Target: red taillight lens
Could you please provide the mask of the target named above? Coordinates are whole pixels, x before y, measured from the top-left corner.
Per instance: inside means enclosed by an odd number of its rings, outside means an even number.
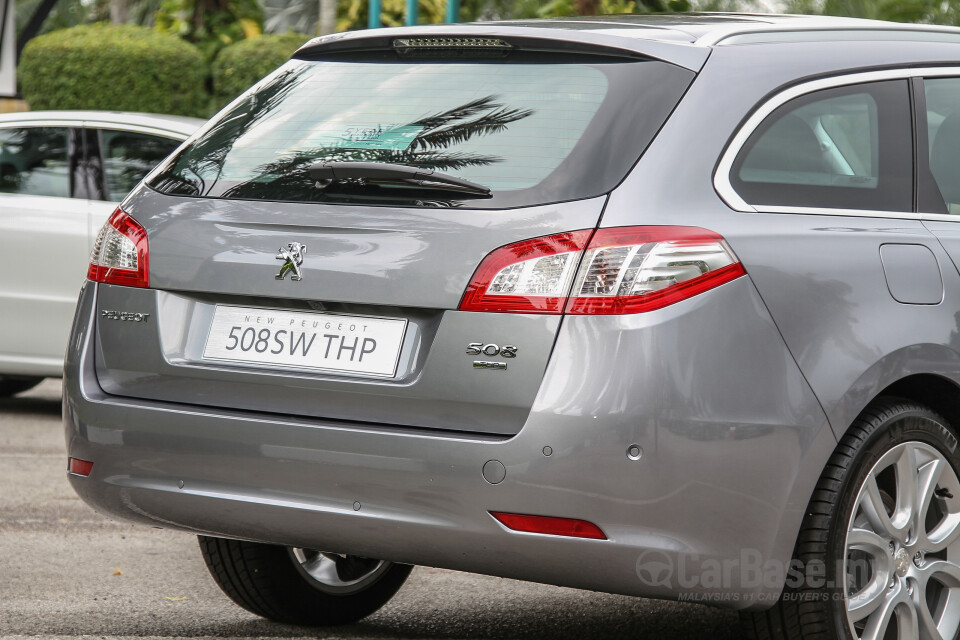
[[[148,266],[149,255],[147,235],[143,227],[118,207],[101,229],[93,250],[87,276],[89,280],[101,283],[138,287],[149,287]]]
[[[504,246],[492,252],[480,264],[459,306],[459,310],[472,311],[556,314],[562,313],[568,291],[583,249],[592,232],[588,229],[536,238]]]
[[[524,532],[563,536],[606,540],[606,536],[598,526],[588,521],[578,519],[497,512],[490,512],[492,516],[509,529]]]
[[[480,265],[459,306],[464,311],[557,314],[623,314],[651,311],[693,296],[744,275],[745,271],[733,252],[720,235],[701,228],[672,226],[603,228],[595,233],[585,230],[531,239],[502,247],[489,254]]]
[[[93,462],[71,457],[68,460],[68,470],[70,474],[86,477],[89,476],[92,471],[93,466]]]
[[[629,227],[598,230],[592,238],[582,261],[566,310],[570,314],[625,314],[652,311],[694,296],[744,275],[745,271],[733,252],[720,235],[704,229],[689,227],[662,226],[658,227]]]

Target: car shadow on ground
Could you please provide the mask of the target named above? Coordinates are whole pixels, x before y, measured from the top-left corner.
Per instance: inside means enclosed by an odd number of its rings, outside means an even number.
[[[741,638],[736,613],[703,606],[635,599],[635,605],[610,607],[604,594],[589,594],[584,598],[575,598],[575,603],[560,602],[565,598],[549,599],[531,607],[529,603],[466,603],[451,610],[434,607],[428,603],[417,611],[403,612],[387,609],[358,624],[321,629],[311,629],[252,620],[248,623],[218,625],[214,631],[218,635],[247,638],[258,637],[310,637],[347,640],[374,639],[446,639],[469,640],[494,639],[539,640],[566,638],[581,640],[630,638],[648,640],[733,640]]]
[[[6,398],[0,398],[0,413],[9,415],[28,416],[59,416],[61,413],[61,398],[40,397],[25,395]]]
[[[40,384],[33,388],[11,397],[0,397],[0,416],[14,415],[20,417],[44,417],[57,416],[61,415],[62,395],[62,380],[55,378],[46,378]]]

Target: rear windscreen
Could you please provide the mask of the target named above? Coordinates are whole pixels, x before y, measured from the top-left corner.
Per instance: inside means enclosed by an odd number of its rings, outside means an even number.
[[[169,161],[149,184],[167,194],[236,199],[259,199],[296,202],[353,202],[497,208],[554,202],[600,195],[615,187],[646,148],[694,76],[691,72],[659,61],[590,56],[517,55],[491,60],[398,59],[393,53],[348,59],[291,60],[230,106],[195,142]],[[333,185],[310,178],[309,166],[323,162],[383,163],[418,167],[467,180],[491,189],[489,198],[457,191],[351,180]]]

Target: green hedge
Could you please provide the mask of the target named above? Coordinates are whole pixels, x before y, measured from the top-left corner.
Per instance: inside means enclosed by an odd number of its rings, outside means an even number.
[[[204,88],[207,70],[199,51],[192,45],[174,36],[160,34],[144,27],[99,23],[55,31],[32,39],[25,47],[18,69],[22,94],[32,109],[98,109],[149,112],[206,117],[209,99]]]
[[[230,45],[221,50],[213,63],[213,86],[214,100],[220,108],[286,61],[303,44],[310,39],[310,36],[290,33],[281,35],[267,35],[246,39]]]

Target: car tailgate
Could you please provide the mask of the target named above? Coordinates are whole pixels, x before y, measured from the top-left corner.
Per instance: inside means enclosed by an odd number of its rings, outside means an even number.
[[[105,392],[130,397],[371,423],[507,435],[518,433],[535,398],[562,317],[556,315],[460,312],[457,307],[480,261],[495,248],[527,238],[596,227],[605,198],[507,210],[450,210],[273,203],[265,217],[263,203],[165,196],[143,188],[124,208],[148,231],[150,258],[150,289],[101,285],[98,293],[97,376]],[[309,348],[337,352],[346,363],[340,370],[304,368],[286,361],[287,352],[301,353],[313,336]],[[298,281],[291,270],[280,279],[283,251],[295,242],[305,247]],[[366,365],[355,361],[369,334],[388,352],[386,359]],[[229,359],[225,347],[243,340],[247,355]],[[494,345],[479,355],[467,354],[468,344]],[[280,351],[275,360],[264,362],[258,346],[265,352]],[[474,361],[495,362],[499,368],[478,368]],[[515,347],[515,357],[497,352],[505,346]],[[226,335],[235,326],[236,342]],[[253,342],[267,334],[267,344]]]

